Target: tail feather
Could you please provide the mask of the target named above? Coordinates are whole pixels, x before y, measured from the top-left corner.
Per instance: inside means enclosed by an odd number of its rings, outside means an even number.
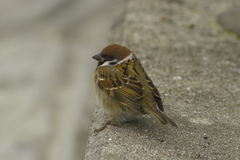
[[[157,119],[160,123],[164,125],[169,123],[173,126],[178,128],[178,126],[168,117],[156,108],[152,108],[154,109],[150,108],[147,107],[143,109],[148,113],[152,115],[156,118],[157,118]]]

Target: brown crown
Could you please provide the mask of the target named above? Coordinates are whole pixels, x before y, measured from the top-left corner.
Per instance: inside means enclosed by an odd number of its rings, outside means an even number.
[[[120,62],[122,60],[131,54],[129,53],[132,53],[132,51],[127,48],[124,46],[123,46],[116,44],[112,44],[107,46],[101,51],[101,53],[99,54],[104,55],[113,55],[114,57],[119,59]]]

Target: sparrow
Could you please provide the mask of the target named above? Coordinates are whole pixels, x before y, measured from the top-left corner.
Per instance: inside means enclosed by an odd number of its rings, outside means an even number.
[[[121,123],[129,121],[133,119],[139,115],[150,114],[157,119],[160,123],[164,125],[169,123],[176,128],[178,126],[168,117],[163,113],[164,109],[161,97],[157,89],[150,78],[145,71],[140,62],[134,53],[129,49],[127,47],[116,44],[111,44],[104,48],[100,53],[93,56],[92,58],[98,61],[97,67],[94,72],[94,84],[96,100],[105,111],[111,117],[100,128],[95,130],[96,133],[104,129],[108,124],[116,125],[120,122]]]

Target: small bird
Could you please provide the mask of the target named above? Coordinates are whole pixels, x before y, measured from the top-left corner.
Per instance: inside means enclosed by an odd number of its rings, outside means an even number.
[[[163,113],[164,111],[163,104],[159,93],[152,81],[146,73],[140,62],[131,50],[124,46],[116,44],[111,44],[106,47],[98,54],[92,57],[94,59],[98,61],[98,64],[95,70],[94,75],[94,81],[95,93],[97,101],[100,105],[111,117],[105,122],[101,128],[95,130],[96,133],[104,129],[108,124],[117,125],[119,121],[120,123],[132,120],[138,115],[149,114],[153,115],[161,124],[166,124],[170,123],[172,126],[177,127],[177,125],[168,117]]]

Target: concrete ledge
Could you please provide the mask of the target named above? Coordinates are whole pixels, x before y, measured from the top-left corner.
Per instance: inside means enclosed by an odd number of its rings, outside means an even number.
[[[98,106],[95,106],[85,156],[85,160],[100,159],[204,159],[239,159],[240,155],[240,141],[239,137],[240,129],[240,85],[240,57],[239,53],[240,49],[240,41],[232,35],[231,36],[218,25],[215,18],[238,0],[225,1],[213,0],[208,1],[176,0],[152,0],[151,2],[147,0],[130,0],[126,8],[126,12],[118,23],[113,27],[109,43],[119,43],[127,46],[138,56],[149,75],[159,89],[163,99],[166,114],[174,120],[178,125],[179,129],[169,126],[161,126],[155,119],[150,116],[139,117],[136,121],[118,126],[109,126],[101,132],[96,135],[93,131],[104,123],[108,116],[104,114]]]

